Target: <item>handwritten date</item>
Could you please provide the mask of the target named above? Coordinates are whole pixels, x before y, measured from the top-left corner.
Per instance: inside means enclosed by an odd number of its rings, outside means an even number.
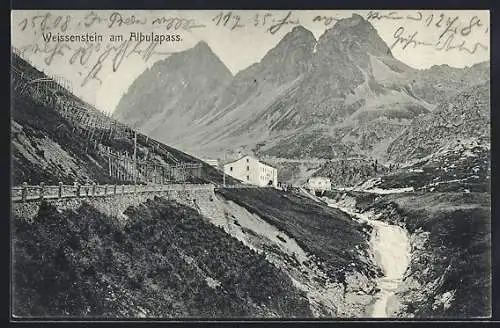
[[[248,22],[241,16],[230,11],[231,12],[220,12],[214,17],[212,19],[216,26],[222,26],[228,28],[232,31],[246,26],[246,24],[251,25],[253,21],[253,27],[261,27],[266,28],[266,31],[272,34],[276,33],[284,26],[290,24],[295,25],[299,24],[299,19],[292,19],[292,13],[290,10],[284,17],[276,17],[276,14],[270,13],[256,13]]]

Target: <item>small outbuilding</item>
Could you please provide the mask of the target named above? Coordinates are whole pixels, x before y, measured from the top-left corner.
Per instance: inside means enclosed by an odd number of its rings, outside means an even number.
[[[307,184],[307,188],[308,188],[310,192],[314,193],[318,192],[322,193],[322,192],[331,190],[331,182],[329,178],[325,177],[312,177],[308,179]]]

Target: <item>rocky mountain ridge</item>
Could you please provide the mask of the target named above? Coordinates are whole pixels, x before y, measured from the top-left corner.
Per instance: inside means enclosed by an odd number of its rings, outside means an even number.
[[[171,87],[149,88],[157,82],[147,76],[169,76],[171,66],[173,71],[179,69],[169,57],[141,75],[133,84],[117,106],[115,116],[126,123],[135,124],[144,132],[196,156],[216,158],[239,151],[286,158],[333,158],[352,155],[385,158],[388,146],[418,115],[431,113],[441,100],[489,79],[489,62],[462,69],[442,65],[423,70],[414,69],[394,58],[390,50],[372,25],[358,14],[339,21],[316,41],[312,33],[301,26],[294,27],[285,37],[259,61],[230,78],[221,67],[204,79],[216,79],[218,85],[194,94],[189,88],[184,88],[176,102],[162,95],[171,93]],[[197,47],[178,54],[177,58],[190,57]],[[214,57],[208,47],[197,55]],[[196,80],[209,71],[199,70]],[[124,113],[135,113],[131,117]]]

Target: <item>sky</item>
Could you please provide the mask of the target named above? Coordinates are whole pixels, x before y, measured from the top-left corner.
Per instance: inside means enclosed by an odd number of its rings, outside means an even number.
[[[328,29],[332,28],[338,19],[349,17],[354,13],[361,15],[371,23],[391,49],[394,57],[415,68],[424,69],[436,65],[446,64],[455,67],[464,67],[490,60],[490,11],[427,11],[367,11],[300,10],[290,11],[240,11],[192,10],[174,11],[170,10],[112,11],[107,10],[39,11],[13,10],[12,15],[11,35],[12,45],[36,67],[51,76],[62,76],[70,81],[74,93],[104,112],[112,112],[122,96],[133,82],[144,70],[173,53],[189,49],[204,40],[227,67],[234,74],[259,61],[271,49],[296,25],[301,25],[311,31],[317,39]],[[166,40],[155,44],[130,40],[131,33],[140,34],[161,36]],[[102,36],[102,41],[75,39],[84,34]],[[65,37],[74,36],[74,40],[47,40],[56,36]],[[179,41],[166,41],[167,37],[171,38]]]

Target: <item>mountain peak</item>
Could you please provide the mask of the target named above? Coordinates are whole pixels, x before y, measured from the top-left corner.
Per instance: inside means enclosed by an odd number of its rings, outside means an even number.
[[[316,40],[312,32],[302,26],[299,25],[292,28],[278,43],[278,44],[265,55],[259,64],[261,69],[274,72],[272,75],[279,79],[283,78],[283,80],[289,81],[294,79],[305,71],[306,71],[312,58],[313,51]]]
[[[312,34],[312,32],[301,25],[298,25],[293,27],[290,33],[295,34]]]
[[[202,49],[206,48],[204,49],[210,49],[210,48],[206,41],[202,40],[200,41],[196,44],[194,48]]]
[[[184,109],[188,108],[202,113],[208,107],[196,102],[200,95],[209,95],[232,78],[232,74],[206,42],[200,41],[194,47],[176,53],[157,62],[149,69],[140,74],[120,100],[115,110],[116,116],[129,123],[136,123],[163,112],[166,116],[178,102],[184,105]],[[150,132],[160,127],[164,122],[159,120],[150,122],[144,129]],[[182,96],[178,96],[179,90],[183,90]]]
[[[292,44],[315,44],[316,40],[313,33],[311,31],[300,25],[297,25],[290,30],[277,44],[276,49],[284,45],[287,47]]]
[[[359,23],[360,22],[364,22],[368,23],[368,21],[363,18],[364,17],[356,13],[353,13],[351,17],[352,18],[347,18],[350,19]]]
[[[331,28],[325,31],[325,33],[320,37],[321,43],[325,44],[326,43],[334,42],[338,44],[344,44],[355,43],[365,52],[377,56],[388,56],[393,57],[389,47],[379,35],[377,31],[372,24],[360,15],[354,14],[350,17],[341,19]]]
[[[194,47],[188,50],[188,51],[191,50],[195,52],[204,53],[209,53],[214,54],[213,50],[210,47],[205,41],[199,41]]]
[[[185,60],[190,60],[193,64],[196,63],[195,65],[207,65],[224,66],[225,70],[229,71],[225,65],[218,56],[212,49],[207,42],[203,41],[199,41],[195,46],[182,52],[179,52],[178,55],[182,56],[186,55]]]
[[[375,31],[375,28],[365,19],[361,15],[353,13],[351,17],[344,18],[339,20],[331,29],[338,33],[343,31],[348,32],[352,32],[353,30],[357,30],[366,32],[371,31]]]

